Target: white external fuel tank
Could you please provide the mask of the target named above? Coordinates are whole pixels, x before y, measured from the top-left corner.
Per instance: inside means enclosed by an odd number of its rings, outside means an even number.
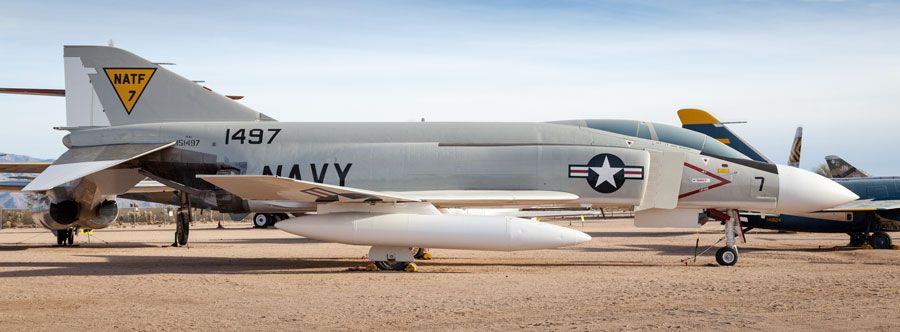
[[[318,240],[348,244],[395,247],[414,247],[479,250],[506,251],[548,249],[579,244],[591,240],[590,236],[580,231],[560,226],[515,217],[424,214],[353,212],[339,212],[333,213],[303,216],[278,222],[275,227],[290,233]]]

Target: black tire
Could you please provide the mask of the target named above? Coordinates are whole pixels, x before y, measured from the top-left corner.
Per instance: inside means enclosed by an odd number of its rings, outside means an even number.
[[[890,236],[886,233],[882,232],[877,232],[869,237],[869,244],[875,249],[891,249],[892,245],[892,240]]]
[[[178,213],[176,221],[176,231],[175,235],[177,244],[182,246],[187,244],[188,242],[190,225],[190,221],[186,213]]]
[[[54,231],[54,233],[56,236],[57,244],[58,246],[62,246],[64,245],[66,241],[65,230],[56,230],[58,231]]]
[[[256,213],[251,221],[254,228],[267,228],[270,224],[274,224],[273,220],[274,218],[271,214],[261,213]]]
[[[285,214],[280,213],[276,214],[271,214],[272,217],[267,225],[267,227],[274,227],[274,225],[278,222],[279,222],[288,218],[289,217]]]
[[[390,271],[404,271],[408,267],[411,262],[396,262],[380,261],[376,261],[372,263],[374,263],[379,270]]]
[[[67,230],[66,239],[66,241],[68,246],[72,246],[74,245],[74,241],[75,231],[76,230],[71,229]]]
[[[728,247],[724,247],[719,249],[716,253],[716,260],[719,265],[726,266],[731,266],[735,265],[738,259],[738,254],[736,250]]]
[[[849,233],[850,239],[849,246],[855,247],[859,247],[865,244],[866,242],[866,237],[865,233],[860,232],[856,232],[854,233]]]

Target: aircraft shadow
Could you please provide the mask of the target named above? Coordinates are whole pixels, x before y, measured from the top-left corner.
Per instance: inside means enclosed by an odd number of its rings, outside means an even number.
[[[596,231],[594,232],[584,232],[592,237],[601,238],[615,238],[620,237],[624,238],[643,237],[667,237],[678,236],[693,235],[697,233],[693,232],[677,232],[679,231],[671,232],[673,231],[665,232],[606,232]],[[717,234],[719,233],[707,232],[701,232],[701,234]]]
[[[82,257],[105,258],[104,262],[0,262],[0,268],[31,268],[35,270],[6,271],[0,272],[0,278],[17,277],[76,276],[121,276],[163,274],[167,273],[184,274],[330,274],[337,271],[311,271],[311,269],[330,268],[346,268],[363,265],[361,260],[349,258],[345,260],[334,258],[311,259],[275,258],[188,257],[158,256],[132,256],[86,255]]]
[[[699,247],[692,245],[646,244],[628,244],[615,247],[568,248],[565,250],[570,250],[597,253],[647,252],[657,252],[661,255],[668,256],[690,256],[694,255],[695,249],[699,252],[705,251],[709,244],[701,243]],[[851,251],[858,250],[861,248],[841,246],[829,247],[789,248],[759,248],[739,245],[738,246],[740,253],[767,252],[803,252],[816,253],[842,251]],[[714,255],[716,250],[725,244],[719,243],[703,255]]]

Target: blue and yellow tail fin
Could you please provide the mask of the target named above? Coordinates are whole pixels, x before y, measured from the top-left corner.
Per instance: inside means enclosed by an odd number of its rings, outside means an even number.
[[[680,109],[678,113],[683,128],[701,133],[716,139],[743,154],[752,160],[771,163],[771,161],[754,148],[731,131],[717,119],[705,111],[697,109]]]

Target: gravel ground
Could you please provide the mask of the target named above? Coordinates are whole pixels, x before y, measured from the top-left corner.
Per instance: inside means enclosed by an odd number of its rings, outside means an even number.
[[[710,224],[696,231],[633,228],[630,219],[571,225],[592,235],[595,240],[579,246],[554,250],[506,253],[433,249],[434,260],[419,263],[419,272],[350,272],[347,268],[365,265],[366,247],[324,243],[294,236],[275,229],[255,230],[244,224],[226,224],[226,229],[215,229],[213,224],[198,224],[192,230],[190,247],[172,248],[173,226],[97,230],[88,244],[86,236],[79,236],[80,246],[72,248],[53,247],[54,238],[44,230],[7,229],[0,232],[0,331],[87,330],[272,330],[276,329],[359,330],[381,329],[478,330],[539,329],[564,330],[677,329],[706,330],[900,330],[900,250],[869,250],[846,248],[847,235],[758,232],[748,234],[736,267],[716,267],[712,250],[685,265],[681,259],[692,257],[698,236],[701,250],[721,239],[722,225]]]

